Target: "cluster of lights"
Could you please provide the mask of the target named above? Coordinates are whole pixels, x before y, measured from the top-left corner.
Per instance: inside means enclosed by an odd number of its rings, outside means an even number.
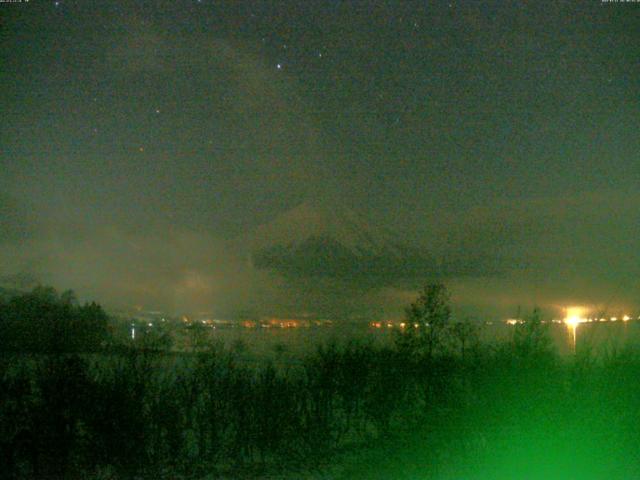
[[[368,324],[372,328],[378,329],[387,328],[393,328],[398,327],[404,329],[412,325],[405,322],[396,323],[389,321],[386,322],[382,321],[373,321]],[[421,324],[414,323],[412,328],[419,328]]]
[[[575,329],[580,323],[584,323],[588,320],[584,316],[586,312],[586,309],[579,307],[568,307],[566,310],[566,316],[564,322],[569,326]]]
[[[524,320],[520,319],[507,319],[505,323],[512,326],[525,323],[524,322]]]
[[[561,324],[565,324],[572,327],[576,327],[580,324],[585,323],[608,322],[615,322],[619,321],[626,322],[633,320],[633,317],[626,315],[619,317],[615,316],[609,317],[589,317],[585,316],[586,309],[579,307],[571,307],[566,309],[566,316],[562,319],[555,319],[551,320],[551,323]],[[526,320],[522,319],[510,319],[504,320],[507,325],[513,326],[526,323]],[[548,322],[542,319],[541,323],[546,323]],[[640,320],[640,316],[636,319]]]
[[[632,317],[626,314],[619,318],[614,316],[608,318],[604,317],[587,317],[588,309],[584,307],[567,307],[565,310],[566,314],[563,320],[559,320],[555,319],[550,322],[555,323],[565,324],[571,333],[572,341],[572,347],[575,353],[577,341],[577,334],[578,326],[583,323],[606,322],[616,322],[620,320],[625,323],[633,319]],[[526,323],[526,321],[522,319],[509,319],[505,321],[505,324],[513,326]],[[544,320],[540,323],[546,323]]]

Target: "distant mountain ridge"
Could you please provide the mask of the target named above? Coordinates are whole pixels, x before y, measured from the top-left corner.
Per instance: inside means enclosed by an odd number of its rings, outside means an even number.
[[[328,207],[306,202],[276,217],[272,222],[259,226],[253,239],[261,244],[270,243],[298,243],[310,237],[330,237],[352,250],[373,253],[381,253],[385,250],[395,251],[396,255],[400,253],[391,233],[386,231],[379,227],[373,227],[363,215],[345,207]]]
[[[435,262],[426,253],[404,244],[386,229],[373,225],[362,215],[345,207],[328,207],[310,202],[306,202],[276,217],[273,221],[258,227],[251,241],[252,262],[258,269],[271,269],[287,275],[347,277],[367,277],[390,278],[423,275],[434,270]]]

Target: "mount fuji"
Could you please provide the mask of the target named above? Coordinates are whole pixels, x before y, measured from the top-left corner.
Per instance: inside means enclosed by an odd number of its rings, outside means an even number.
[[[345,207],[330,207],[311,202],[305,202],[277,217],[272,221],[257,228],[250,241],[252,263],[256,268],[273,270],[288,276],[320,276],[342,278],[356,277],[383,280],[432,275],[438,270],[437,262],[424,252],[404,244],[391,232],[381,227],[372,225],[364,216]]]

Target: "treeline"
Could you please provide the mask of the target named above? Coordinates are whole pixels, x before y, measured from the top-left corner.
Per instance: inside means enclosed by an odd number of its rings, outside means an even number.
[[[67,291],[59,294],[52,287],[37,287],[30,292],[14,295],[8,298],[0,298],[0,351],[9,352],[51,353],[60,352],[96,352],[105,345],[108,339],[108,318],[102,307],[94,303],[80,305],[72,291]]]
[[[249,364],[237,352],[216,347],[189,356],[139,350],[119,354],[6,356],[0,364],[0,471],[8,478],[292,478],[396,479],[637,478],[640,467],[638,452],[640,441],[640,355],[628,350],[597,358],[586,354],[562,360],[553,350],[545,328],[537,313],[517,329],[511,342],[487,346],[471,340],[463,325],[451,324],[446,288],[430,285],[407,311],[407,322],[413,325],[387,347],[353,342],[323,345],[298,364]]]
[[[509,344],[474,351],[466,356],[440,354],[431,358],[394,349],[351,343],[341,346],[324,346],[304,360],[299,369],[268,364],[253,368],[241,362],[235,354],[220,349],[184,357],[138,351],[123,354],[83,357],[76,355],[45,355],[5,359],[0,366],[0,470],[6,478],[253,478],[313,478],[312,471],[323,472],[318,478],[493,478],[584,478],[622,478],[633,478],[640,467],[638,456],[640,413],[640,356],[626,352],[596,361],[588,357],[565,362],[554,356]]]

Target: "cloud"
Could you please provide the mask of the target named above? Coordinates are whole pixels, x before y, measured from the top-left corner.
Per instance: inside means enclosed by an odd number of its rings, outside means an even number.
[[[72,288],[85,300],[95,299],[109,306],[142,306],[174,313],[207,311],[219,316],[256,315],[295,315],[304,313],[341,318],[352,316],[400,316],[421,282],[430,280],[428,273],[411,281],[384,282],[366,282],[349,277],[283,276],[273,272],[255,269],[250,261],[247,246],[237,238],[227,239],[204,229],[193,229],[169,223],[140,227],[115,223],[89,222],[85,216],[49,215],[49,222],[42,222],[45,212],[15,215],[29,210],[14,199],[5,199],[1,219],[8,227],[0,244],[1,274],[31,273],[61,289]],[[528,308],[537,305],[548,309],[549,315],[565,304],[591,305],[596,311],[637,306],[636,293],[640,287],[640,266],[636,259],[640,241],[639,195],[634,192],[601,192],[570,196],[518,200],[471,209],[463,215],[451,216],[438,233],[444,236],[436,251],[460,263],[466,258],[485,259],[495,270],[479,267],[467,275],[451,275],[445,279],[452,291],[457,310],[462,315],[505,317],[514,314],[518,307]]]
[[[559,305],[574,303],[591,305],[596,309],[632,308],[638,306],[637,292],[639,287],[640,267],[637,256],[640,246],[640,213],[636,206],[640,201],[640,195],[632,191],[600,191],[581,194],[530,199],[521,199],[475,208],[453,222],[452,237],[461,239],[459,244],[488,253],[493,249],[504,273],[491,278],[454,281],[458,300],[473,306],[514,312],[517,305],[537,305],[557,309]]]
[[[33,233],[32,219],[27,205],[22,205],[15,199],[8,195],[0,193],[0,244],[4,242],[19,242],[24,241],[30,237]]]
[[[640,195],[635,192],[609,192],[605,191],[568,196],[540,198],[475,209],[469,214],[465,222],[473,231],[470,236],[477,235],[481,238],[494,238],[517,255],[526,256],[528,263],[558,271],[575,267],[579,270],[592,273],[606,265],[617,273],[631,273],[638,270],[639,264],[626,261],[640,244],[640,213],[635,206],[640,200]]]

